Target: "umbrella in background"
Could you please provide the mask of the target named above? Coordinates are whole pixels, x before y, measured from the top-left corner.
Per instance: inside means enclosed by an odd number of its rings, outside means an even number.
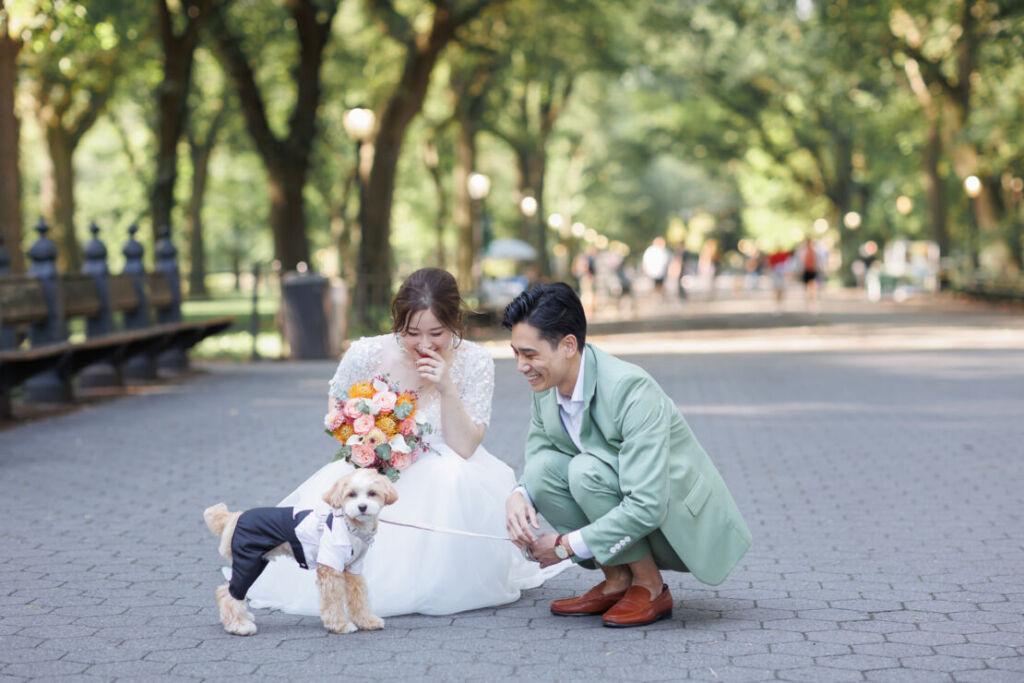
[[[521,240],[512,238],[502,238],[491,241],[484,254],[484,258],[497,259],[507,259],[525,261],[534,260],[537,256],[537,250],[529,244]]]

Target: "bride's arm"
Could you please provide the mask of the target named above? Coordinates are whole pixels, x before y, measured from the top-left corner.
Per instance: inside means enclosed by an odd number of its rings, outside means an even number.
[[[439,386],[441,397],[441,414],[442,430],[447,444],[463,458],[470,458],[481,443],[485,435],[486,425],[475,423],[469,416],[463,404],[456,386],[449,378],[446,386]]]
[[[449,365],[439,354],[430,354],[431,358],[420,359],[417,364],[422,376],[427,380],[435,382],[440,395],[442,431],[447,445],[464,458],[471,457],[483,440],[490,416],[494,382],[494,365],[489,353],[480,347],[467,343],[467,347],[456,350]]]

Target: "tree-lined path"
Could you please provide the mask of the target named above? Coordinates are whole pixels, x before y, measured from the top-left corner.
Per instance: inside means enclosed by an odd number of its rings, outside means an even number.
[[[219,499],[236,508],[272,504],[332,455],[320,423],[332,362],[205,366],[204,373],[171,386],[0,430],[0,679],[331,679],[346,678],[576,680],[1018,681],[1024,674],[1024,425],[1024,324],[1016,313],[980,308],[876,307],[870,316],[853,303],[827,302],[823,315],[765,331],[735,329],[736,311],[722,323],[721,311],[738,303],[705,304],[700,330],[621,335],[626,326],[606,327],[594,341],[641,364],[663,383],[723,472],[754,534],[754,545],[737,570],[720,587],[703,586],[684,574],[668,575],[677,604],[673,618],[639,630],[605,630],[596,619],[563,620],[547,613],[549,600],[589,588],[595,575],[572,569],[511,606],[442,617],[390,618],[383,632],[336,636],[325,633],[317,620],[276,613],[258,614],[261,631],[253,638],[228,637],[220,627],[213,599],[221,561],[200,512]],[[528,389],[496,341],[498,390],[486,446],[519,469],[528,409]]]

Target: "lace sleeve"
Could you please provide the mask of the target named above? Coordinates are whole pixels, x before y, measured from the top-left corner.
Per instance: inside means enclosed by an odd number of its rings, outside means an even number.
[[[345,398],[349,389],[355,382],[368,379],[372,374],[375,355],[373,349],[375,338],[364,338],[352,342],[339,363],[335,373],[329,384],[329,396],[338,399]]]
[[[493,360],[489,352],[478,344],[464,341],[456,380],[459,387],[460,397],[467,414],[474,423],[488,425],[490,420],[494,387],[495,368]]]

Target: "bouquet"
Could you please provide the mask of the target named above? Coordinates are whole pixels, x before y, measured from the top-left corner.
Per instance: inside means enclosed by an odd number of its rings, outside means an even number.
[[[324,417],[326,432],[343,444],[333,460],[344,459],[357,468],[373,467],[394,482],[401,472],[408,468],[427,447],[423,440],[424,435],[431,432],[429,424],[420,422],[416,414],[417,396],[415,392],[402,392],[391,383],[386,374],[369,381],[358,381],[348,390],[348,398],[336,401],[333,409]]]

